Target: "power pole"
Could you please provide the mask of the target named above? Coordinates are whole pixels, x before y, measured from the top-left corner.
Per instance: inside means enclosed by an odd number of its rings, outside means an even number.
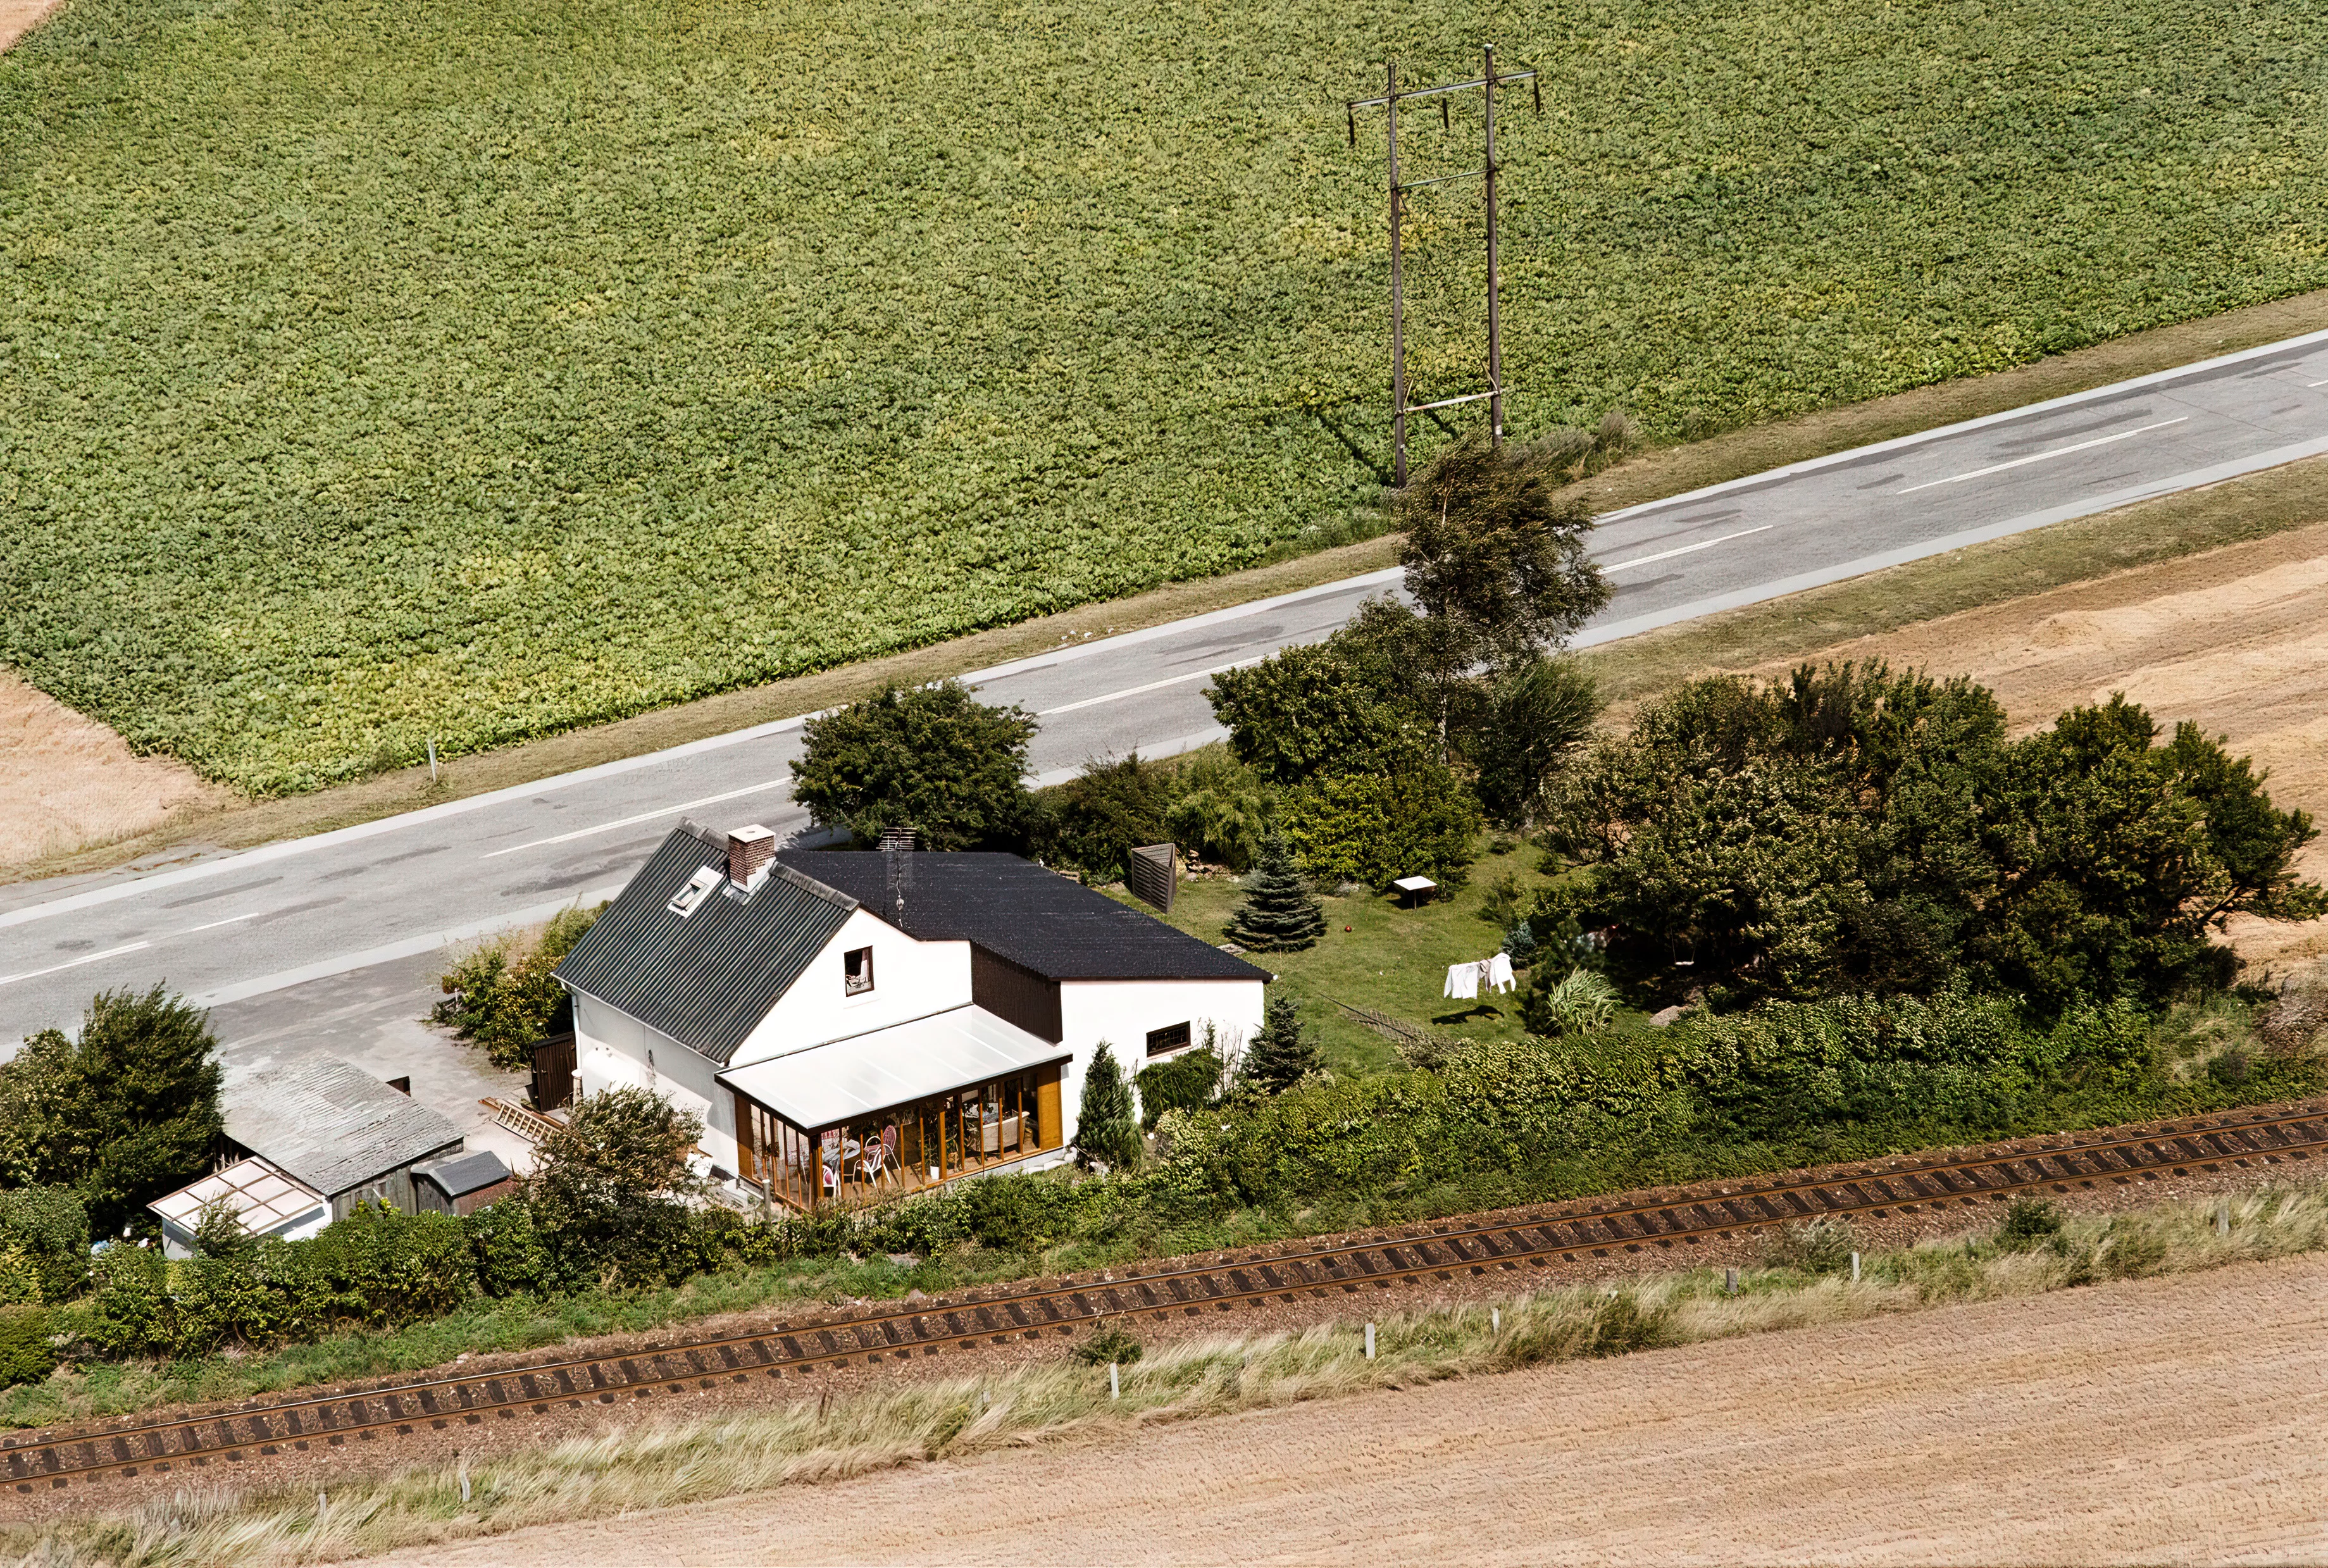
[[[1356,110],[1379,107],[1385,109],[1390,233],[1392,390],[1391,415],[1394,485],[1403,489],[1407,482],[1406,423],[1409,415],[1478,401],[1488,401],[1491,438],[1499,445],[1504,434],[1505,392],[1500,347],[1499,262],[1497,242],[1497,177],[1499,171],[1495,147],[1495,89],[1501,85],[1530,82],[1536,113],[1541,113],[1541,91],[1535,68],[1498,71],[1493,44],[1485,47],[1483,77],[1471,80],[1401,90],[1394,61],[1386,62],[1385,96],[1347,103],[1350,144],[1355,146]],[[1403,195],[1406,191],[1476,177],[1483,178],[1487,235],[1488,390],[1419,404],[1410,404],[1403,360]],[[1476,89],[1484,90],[1485,160],[1481,169],[1429,179],[1402,181],[1399,171],[1397,133],[1399,104],[1407,99],[1440,98],[1444,123],[1449,96]]]

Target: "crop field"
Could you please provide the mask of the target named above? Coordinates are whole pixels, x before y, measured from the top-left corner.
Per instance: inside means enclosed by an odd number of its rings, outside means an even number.
[[[1544,117],[1506,102],[1507,354],[1520,430],[1624,408],[1667,440],[1901,389],[2328,283],[2321,45],[2309,5],[2115,0],[1657,0],[1396,7],[1303,0],[75,0],[0,60],[0,662],[129,738],[254,793],[299,791],[442,752],[485,747],[1252,561],[1343,515],[1381,482],[1386,275],[1378,126],[1347,146],[1341,99],[1378,89],[1386,51],[1415,79],[1473,70],[1482,38],[1544,69]],[[1418,199],[1413,229],[1417,385],[1441,394],[1477,384],[1477,223],[1466,185]],[[1473,167],[1476,130],[1459,110],[1449,132],[1418,110],[1405,151],[1418,175]]]

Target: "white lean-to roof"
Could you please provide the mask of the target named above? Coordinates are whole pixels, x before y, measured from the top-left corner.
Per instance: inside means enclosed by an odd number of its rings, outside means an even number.
[[[197,1229],[203,1208],[218,1204],[235,1215],[251,1235],[264,1235],[291,1221],[327,1206],[327,1199],[262,1158],[247,1158],[153,1202],[151,1209],[191,1235]]]
[[[971,1004],[896,1025],[817,1046],[723,1073],[719,1080],[807,1130],[821,1128],[1062,1058],[1070,1052]]]

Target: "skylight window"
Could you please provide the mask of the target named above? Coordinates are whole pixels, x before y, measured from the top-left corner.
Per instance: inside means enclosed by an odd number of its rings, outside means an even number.
[[[669,906],[671,911],[684,917],[691,915],[695,910],[724,879],[720,871],[712,868],[704,868],[696,871],[688,884],[673,897]]]

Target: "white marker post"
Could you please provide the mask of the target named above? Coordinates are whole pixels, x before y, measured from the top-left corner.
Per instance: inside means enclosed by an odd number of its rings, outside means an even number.
[[[1365,1326],[1364,1341],[1364,1352],[1366,1359],[1372,1361],[1375,1357],[1375,1324],[1369,1320]]]
[[[1110,1366],[1110,1376],[1111,1400],[1120,1400],[1120,1388],[1119,1364],[1112,1362]]]
[[[431,775],[432,785],[438,782],[438,768],[436,752],[433,737],[427,739],[427,752]]]
[[[1856,1283],[1861,1282],[1861,1254],[1855,1251],[1851,1253],[1850,1262],[1850,1273],[1852,1282]]]

